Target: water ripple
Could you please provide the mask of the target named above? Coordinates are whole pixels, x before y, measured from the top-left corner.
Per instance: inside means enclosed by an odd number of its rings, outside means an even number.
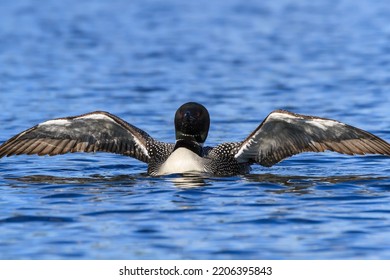
[[[2,219],[1,218],[0,223],[22,223],[39,222],[60,223],[65,223],[74,222],[74,219],[70,218],[63,217],[45,216],[39,216],[19,215],[21,216],[16,216]]]
[[[161,1],[136,0],[100,1],[22,1],[2,1],[0,12],[0,142],[4,141],[19,132],[48,119],[102,110],[116,114],[161,141],[174,142],[173,114],[180,104],[193,100],[205,104],[211,114],[211,126],[206,146],[228,141],[243,141],[273,109],[283,109],[340,120],[390,140],[389,20],[390,8],[387,1],[347,0],[336,3],[327,0],[275,1],[208,0],[190,1],[171,0]],[[127,157],[102,153],[90,154],[69,154],[57,157],[20,156],[0,159],[0,259],[390,259],[390,194],[389,159],[383,156],[351,157],[328,152],[297,155],[270,168],[254,166],[250,175],[216,178],[192,174],[151,177],[146,174],[146,164]]]

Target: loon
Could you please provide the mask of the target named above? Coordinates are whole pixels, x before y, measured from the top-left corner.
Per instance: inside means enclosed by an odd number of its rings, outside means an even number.
[[[390,156],[390,144],[384,140],[368,132],[332,119],[297,114],[284,110],[276,110],[270,113],[258,127],[247,137],[243,141],[222,143],[214,147],[204,146],[208,134],[210,123],[209,113],[203,105],[193,102],[182,104],[176,112],[174,120],[176,139],[176,143],[168,143],[157,141],[144,131],[128,123],[115,115],[102,111],[97,111],[77,116],[54,119],[43,122],[14,136],[0,146],[0,158],[6,156],[26,154],[48,155],[52,156],[61,154],[77,152],[109,152],[133,157],[148,164],[148,175],[156,176],[176,173],[199,172],[219,176],[230,176],[249,173],[251,164],[259,164],[266,167],[270,167],[286,158],[302,152],[322,152],[328,150],[344,154],[354,155],[375,154]]]

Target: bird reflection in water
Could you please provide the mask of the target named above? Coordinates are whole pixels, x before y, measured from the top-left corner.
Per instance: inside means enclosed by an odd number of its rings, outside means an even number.
[[[217,182],[225,181],[230,184],[238,180],[242,183],[258,183],[260,187],[264,187],[275,193],[297,192],[302,194],[308,191],[311,187],[322,184],[327,184],[354,183],[360,184],[375,180],[382,180],[386,178],[378,178],[380,177],[357,175],[331,176],[322,176],[318,177],[314,176],[280,175],[270,173],[258,174],[250,174],[233,177],[210,177],[204,174],[194,173],[174,174],[157,177],[152,177],[143,172],[139,174],[110,176],[94,175],[87,177],[63,177],[40,175],[34,175],[15,178],[9,178],[7,180],[33,184],[50,184],[63,185],[70,184],[74,185],[99,184],[103,184],[110,187],[122,186],[128,186],[128,187],[140,185],[140,181],[148,183],[144,185],[150,187],[162,181],[167,182],[171,182],[175,187],[183,189],[188,188],[199,188],[208,186],[212,186]]]

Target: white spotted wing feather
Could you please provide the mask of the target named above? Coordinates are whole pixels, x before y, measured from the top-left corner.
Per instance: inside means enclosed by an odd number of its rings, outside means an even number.
[[[334,120],[310,116],[301,115],[282,110],[276,110],[269,115],[256,130],[251,133],[241,144],[235,156],[238,162],[249,162],[258,163],[264,166],[271,166],[290,156],[303,152],[321,152],[328,150],[344,154],[354,155],[375,154],[390,155],[390,144],[384,140],[368,132],[352,126]]]
[[[134,157],[144,162],[148,162],[150,158],[147,148],[148,143],[152,138],[145,132],[129,124],[118,117],[106,112],[98,111],[78,116],[51,120],[39,124],[18,134],[7,141],[0,146],[0,158],[6,156],[25,154],[50,155],[56,155],[71,152],[94,152],[101,151],[121,154]]]

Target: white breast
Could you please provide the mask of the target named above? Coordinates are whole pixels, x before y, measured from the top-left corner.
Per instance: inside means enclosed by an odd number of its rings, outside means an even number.
[[[205,172],[204,165],[204,159],[199,156],[191,151],[185,148],[179,148],[173,152],[169,157],[162,165],[158,171],[156,175],[164,175],[176,173],[197,172]]]

